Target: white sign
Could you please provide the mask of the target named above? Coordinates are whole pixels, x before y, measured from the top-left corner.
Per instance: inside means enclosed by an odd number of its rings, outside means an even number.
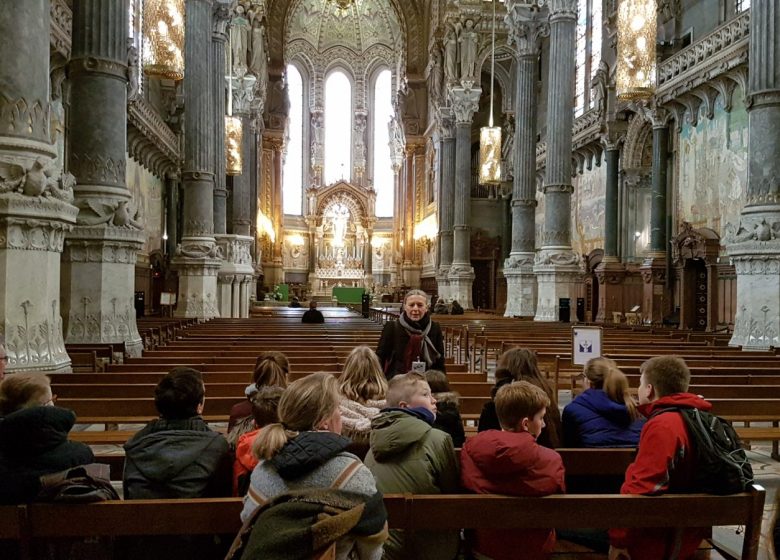
[[[602,327],[572,327],[572,364],[577,365],[584,365],[588,360],[602,356]]]

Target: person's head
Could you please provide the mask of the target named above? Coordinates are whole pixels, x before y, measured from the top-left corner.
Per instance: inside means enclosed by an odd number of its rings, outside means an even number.
[[[626,377],[613,360],[603,357],[599,357],[589,360],[585,365],[583,371],[583,375],[590,388],[604,391],[611,400],[625,405],[631,417],[636,418],[638,414],[636,408],[633,398],[630,394],[628,381]]]
[[[517,381],[499,388],[495,398],[495,407],[500,426],[504,431],[515,432],[525,431],[531,433],[535,438],[539,436],[545,425],[544,419],[550,400],[546,393],[538,387],[526,381]]]
[[[658,356],[645,361],[640,367],[640,385],[638,390],[639,404],[646,404],[668,395],[687,392],[690,382],[690,371],[682,358],[675,356]]]
[[[250,400],[252,407],[252,413],[255,423],[258,428],[262,428],[270,424],[279,422],[278,415],[278,408],[281,397],[284,393],[285,389],[278,386],[263,386],[250,396]]]
[[[425,372],[425,378],[428,383],[432,393],[441,393],[450,392],[450,388],[446,374],[439,370],[431,369]]]
[[[178,367],[173,369],[163,377],[157,385],[155,391],[155,405],[161,417],[170,420],[189,418],[201,414],[205,403],[205,387],[201,373],[195,369],[187,367]]]
[[[525,380],[540,386],[543,382],[539,369],[536,355],[533,351],[528,349],[515,347],[508,350],[501,355],[498,360],[495,373],[497,380],[507,378],[511,378],[516,381]]]
[[[283,388],[287,386],[287,376],[289,372],[289,362],[285,354],[275,351],[267,351],[260,354],[257,358],[253,373],[253,382],[258,389],[264,386],[278,386]]]
[[[2,335],[0,335],[0,380],[2,380],[4,376],[7,365],[9,360],[5,346],[5,337]]]
[[[415,321],[421,320],[428,310],[428,295],[423,291],[418,289],[408,290],[405,296],[403,306],[403,310],[408,318]]]
[[[424,408],[435,414],[437,410],[436,407],[436,400],[433,396],[430,388],[424,376],[415,372],[408,372],[408,373],[394,376],[388,383],[387,402],[387,407],[410,408]]]
[[[317,309],[317,303],[315,300],[311,300],[309,303],[309,309]]]
[[[51,389],[49,376],[38,372],[21,372],[7,375],[0,383],[0,415],[5,416],[22,409],[37,406],[53,405],[55,400]]]
[[[346,360],[343,371],[340,377],[340,388],[343,395],[348,399],[366,404],[367,400],[379,400],[384,399],[387,391],[387,382],[376,353],[369,346],[357,346],[351,351]]]
[[[337,434],[341,433],[342,425],[340,409],[341,396],[338,380],[330,373],[318,372],[296,380],[287,387],[279,402],[278,412],[279,422],[268,425],[261,430],[253,446],[253,452],[260,459],[268,460],[275,456],[290,439],[305,431],[329,431]]]

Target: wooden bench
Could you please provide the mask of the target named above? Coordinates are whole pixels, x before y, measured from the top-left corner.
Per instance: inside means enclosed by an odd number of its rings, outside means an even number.
[[[744,525],[742,559],[751,560],[757,559],[765,493],[763,488],[755,485],[750,492],[729,496],[674,494],[653,497],[626,495],[558,495],[530,498],[489,495],[437,495],[391,494],[385,496],[389,527],[411,531],[424,530],[454,530],[464,528],[512,529],[535,528],[585,528],[704,527],[730,525]],[[27,560],[31,543],[48,539],[120,536],[235,534],[241,526],[239,514],[243,506],[240,498],[112,501],[87,504],[35,504],[0,507],[0,537],[21,542],[22,560]]]

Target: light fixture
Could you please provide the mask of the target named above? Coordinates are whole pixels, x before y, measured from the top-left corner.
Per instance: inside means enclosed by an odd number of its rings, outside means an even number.
[[[184,46],[185,36],[184,13],[184,0],[145,0],[143,4],[143,68],[147,74],[161,77],[177,81],[183,79],[184,73]]]
[[[242,158],[242,138],[243,134],[242,125],[242,120],[238,117],[232,116],[232,99],[233,95],[232,90],[233,79],[232,56],[232,40],[228,47],[228,89],[227,114],[225,117],[225,126],[224,141],[226,174],[232,176],[241,175],[243,171]]]
[[[491,50],[491,75],[490,98],[490,113],[488,126],[480,128],[480,144],[479,183],[488,185],[501,183],[501,128],[493,126],[494,75],[495,59],[495,12],[496,1],[493,0],[493,16]]]
[[[385,238],[377,237],[372,237],[371,244],[374,249],[381,248],[386,244],[386,240]]]
[[[256,222],[257,234],[259,238],[265,236],[269,238],[272,243],[275,242],[275,232],[272,221],[262,211],[258,209]]]
[[[294,247],[301,247],[305,244],[305,240],[301,234],[295,233],[297,234],[292,234],[287,236],[288,244]]]
[[[617,31],[616,90],[618,99],[625,100],[645,99],[652,96],[655,90],[656,68],[657,9],[655,0],[621,0],[618,8]]]
[[[438,233],[438,226],[437,219],[435,214],[432,214],[427,217],[415,225],[414,229],[413,238],[416,241],[420,242],[425,245],[428,250],[429,250]]]

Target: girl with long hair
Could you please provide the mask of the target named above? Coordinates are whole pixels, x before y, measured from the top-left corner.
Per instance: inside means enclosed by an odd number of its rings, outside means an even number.
[[[387,384],[377,356],[372,349],[367,346],[358,346],[352,350],[346,360],[340,379],[340,389],[343,397],[340,404],[343,426],[342,435],[351,439],[353,443],[351,450],[360,457],[364,457],[368,450],[371,427],[371,420],[378,415],[381,409],[385,407],[385,398],[387,390]]]

